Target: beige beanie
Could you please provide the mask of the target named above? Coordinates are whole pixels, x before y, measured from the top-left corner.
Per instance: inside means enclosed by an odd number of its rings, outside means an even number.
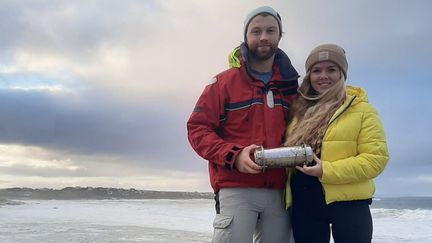
[[[335,44],[322,44],[313,49],[309,55],[305,63],[306,72],[310,71],[313,65],[319,62],[330,61],[338,65],[344,75],[346,80],[347,74],[348,64],[346,59],[345,52],[343,48]]]

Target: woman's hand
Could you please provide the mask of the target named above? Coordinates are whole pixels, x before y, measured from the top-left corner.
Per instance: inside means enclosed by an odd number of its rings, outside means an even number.
[[[312,166],[308,166],[304,165],[302,167],[300,166],[296,166],[296,170],[297,169],[307,175],[316,177],[321,178],[323,174],[322,161],[317,157],[315,153],[313,154],[313,158],[316,163],[316,164]]]

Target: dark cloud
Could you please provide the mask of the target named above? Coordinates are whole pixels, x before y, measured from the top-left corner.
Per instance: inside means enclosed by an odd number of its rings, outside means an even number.
[[[2,33],[2,37],[0,39],[0,46],[3,51],[8,49],[14,46],[17,39],[20,39],[21,34],[22,34],[20,30],[24,28],[24,24],[20,22],[20,18],[18,18],[20,10],[11,2],[2,1],[0,4],[0,32]]]
[[[150,42],[157,43],[157,40],[152,40],[152,35],[146,34],[156,30],[152,20],[158,17],[154,15],[161,7],[159,1],[90,1],[76,1],[72,2],[63,0],[53,1],[36,0],[19,2],[15,1],[1,1],[0,6],[0,28],[2,35],[0,46],[4,51],[16,48],[31,50],[35,54],[58,53],[64,53],[71,59],[79,60],[89,58],[103,45],[112,43],[132,45],[135,43]]]
[[[68,103],[68,98],[77,99],[71,95],[63,97],[49,93],[38,91],[21,91],[2,89],[0,93],[0,113],[2,117],[0,121],[0,143],[13,144],[34,145],[73,154],[122,156],[127,159],[145,164],[152,163],[151,166],[158,167],[182,168],[186,167],[193,168],[184,163],[190,155],[187,146],[185,124],[185,114],[170,107],[159,107],[156,103],[152,106],[117,102],[110,97],[99,94],[91,93],[91,97],[81,96],[79,103]]]

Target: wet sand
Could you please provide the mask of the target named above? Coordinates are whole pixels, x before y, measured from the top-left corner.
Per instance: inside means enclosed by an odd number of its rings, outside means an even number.
[[[153,243],[163,243],[188,242],[202,243],[211,241],[211,235],[207,233],[190,232],[186,231],[152,228],[136,226],[112,226],[89,224],[81,224],[77,225],[75,222],[70,224],[66,223],[46,223],[40,224],[36,223],[20,224],[8,224],[0,230],[0,242],[7,243],[61,243],[65,242],[76,243],[130,243],[134,242]]]

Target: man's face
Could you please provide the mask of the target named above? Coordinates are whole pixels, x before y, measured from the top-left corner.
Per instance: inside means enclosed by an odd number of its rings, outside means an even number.
[[[273,16],[269,15],[265,16],[257,15],[259,16],[254,17],[250,23],[249,23],[246,35],[247,43],[251,54],[254,59],[265,61],[274,56],[277,49],[280,38],[280,32],[277,20]]]

